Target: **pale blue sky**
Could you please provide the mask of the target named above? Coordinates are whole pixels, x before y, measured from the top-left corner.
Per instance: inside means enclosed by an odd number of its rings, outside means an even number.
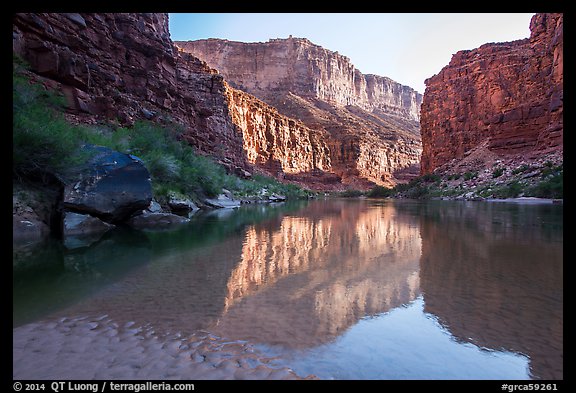
[[[510,41],[528,37],[531,13],[470,13],[466,14],[416,13],[351,13],[207,13],[170,13],[170,30],[172,40],[191,40],[207,38],[219,38],[247,42],[266,42],[271,38],[304,37],[317,44],[348,57],[358,70],[366,74],[370,73],[389,77],[398,82],[410,86],[423,94],[425,88],[424,80],[436,74],[450,61],[452,54],[464,49],[473,49],[485,43]]]

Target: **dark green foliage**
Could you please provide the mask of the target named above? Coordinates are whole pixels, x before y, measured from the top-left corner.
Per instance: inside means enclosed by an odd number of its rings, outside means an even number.
[[[369,190],[366,194],[367,197],[378,198],[383,198],[390,197],[394,195],[394,190],[383,186],[378,186],[378,185]]]
[[[344,191],[336,193],[337,196],[345,198],[351,198],[363,196],[364,194],[363,192],[359,190],[349,189]]]
[[[492,173],[492,178],[496,178],[500,176],[504,173],[504,168],[499,167],[499,168],[494,169]]]
[[[244,180],[231,176],[227,177],[225,182],[224,187],[241,197],[246,196],[253,196],[259,194],[263,189],[268,195],[275,194],[283,195],[290,199],[306,198],[315,194],[311,191],[305,190],[293,184],[289,184],[281,183],[272,177],[257,174],[248,180]]]
[[[440,175],[429,173],[420,177],[421,181],[422,181],[426,183],[439,182],[441,179]]]
[[[478,172],[476,171],[469,171],[465,173],[464,174],[464,180],[470,180],[477,177],[478,176]]]
[[[555,198],[559,199],[563,198],[563,172],[560,172],[543,181],[529,189],[528,192],[532,196],[544,198]]]
[[[416,199],[425,199],[430,196],[429,195],[430,190],[428,186],[421,184],[417,184],[413,187],[412,187],[405,192],[404,195],[409,198]]]
[[[514,175],[525,172],[532,169],[532,167],[528,165],[524,164],[519,167],[514,169],[511,173]]]
[[[81,139],[78,127],[70,126],[55,109],[60,109],[62,105],[62,98],[54,94],[50,94],[41,87],[31,83],[25,78],[14,72],[13,78],[13,174],[18,177],[25,176],[36,176],[48,173],[60,173],[67,167],[78,162],[81,158],[78,148],[81,143]]]
[[[519,196],[522,192],[524,188],[522,184],[520,182],[516,181],[512,181],[509,183],[503,188],[499,191],[498,196],[504,198],[514,198]]]

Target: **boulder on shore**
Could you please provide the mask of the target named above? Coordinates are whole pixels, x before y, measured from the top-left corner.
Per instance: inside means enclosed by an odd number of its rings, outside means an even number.
[[[174,197],[170,197],[168,204],[172,213],[181,216],[189,218],[196,213],[200,209],[191,200]]]
[[[79,173],[79,180],[67,184],[64,191],[63,204],[65,210],[83,214],[89,214],[110,223],[116,223],[128,219],[131,215],[148,207],[152,199],[152,190],[149,172],[140,159],[132,155],[124,154],[105,147],[90,145],[86,145],[83,149],[92,156],[77,169]]]
[[[145,211],[141,214],[130,218],[127,222],[132,228],[139,229],[164,229],[176,225],[185,224],[191,221],[190,219],[176,214],[158,212],[156,213],[152,213]]]
[[[62,222],[62,233],[64,245],[69,249],[88,246],[93,243],[99,240],[104,233],[116,226],[103,221],[96,217],[88,215],[71,212],[64,212]]]
[[[206,198],[204,202],[209,206],[215,208],[236,208],[240,207],[241,203],[239,200],[236,200],[225,194],[221,194],[216,197],[218,198],[207,199]]]

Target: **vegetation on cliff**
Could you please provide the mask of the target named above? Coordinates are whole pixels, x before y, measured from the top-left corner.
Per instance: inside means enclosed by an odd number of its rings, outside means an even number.
[[[74,166],[86,158],[80,147],[85,144],[105,146],[123,153],[135,155],[143,161],[150,173],[155,197],[160,199],[174,193],[194,198],[199,195],[216,196],[225,188],[238,197],[254,196],[264,190],[270,193],[282,194],[289,198],[305,197],[309,192],[291,184],[283,184],[265,176],[255,175],[250,179],[242,179],[226,172],[225,168],[207,157],[197,154],[189,144],[180,140],[183,130],[177,125],[163,126],[147,121],[140,121],[130,128],[118,127],[109,122],[96,125],[73,125],[64,118],[64,98],[36,82],[25,72],[25,64],[15,56],[13,76],[13,176],[16,181],[27,179],[45,181],[49,178],[65,179],[72,175]]]
[[[365,193],[350,190],[338,195],[342,197],[363,196],[379,198],[388,197],[419,199],[441,198],[446,199],[484,199],[491,198],[498,199],[522,197],[532,197],[558,199],[563,199],[563,163],[557,164],[550,161],[535,162],[530,165],[522,164],[516,167],[497,167],[480,171],[469,171],[462,173],[425,174],[405,184],[399,184],[393,188],[377,186]]]

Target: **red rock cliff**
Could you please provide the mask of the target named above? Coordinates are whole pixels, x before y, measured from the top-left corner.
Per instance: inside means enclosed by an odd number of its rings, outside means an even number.
[[[251,95],[236,89],[228,87],[227,94],[231,118],[243,137],[243,146],[248,162],[260,168],[276,178],[292,180],[319,189],[325,189],[334,188],[334,183],[339,183],[339,179],[330,175],[332,171],[329,148],[325,141],[326,137],[325,133],[311,129],[299,121],[280,114],[276,109]]]
[[[421,95],[409,87],[401,85],[388,78],[374,75],[364,75],[353,66],[348,58],[313,44],[306,38],[272,39],[265,43],[245,43],[214,39],[180,42],[175,42],[178,47],[206,61],[209,65],[218,69],[231,85],[256,96],[276,108],[284,115],[300,120],[311,129],[319,133],[329,146],[332,171],[341,181],[341,187],[368,188],[374,183],[389,186],[408,180],[419,172],[420,139],[418,121]]]
[[[98,14],[91,13],[73,14],[27,14],[15,14],[13,21],[13,51],[31,64],[31,70],[41,76],[44,83],[62,91],[67,98],[70,111],[81,121],[92,121],[97,118],[116,119],[123,125],[130,125],[137,119],[149,119],[163,123],[177,122],[185,127],[184,137],[201,152],[214,156],[218,160],[232,166],[247,167],[242,147],[242,135],[238,133],[229,115],[226,92],[227,86],[222,76],[195,57],[178,51],[173,45],[169,35],[167,14],[122,14],[118,13]]]
[[[455,54],[448,65],[436,75],[426,80],[426,88],[421,109],[421,129],[423,149],[421,163],[421,173],[428,173],[454,159],[459,160],[477,149],[488,149],[491,154],[502,155],[523,154],[526,158],[539,157],[550,153],[561,154],[563,147],[563,14],[535,14],[530,23],[531,38],[510,42],[486,44],[476,49],[461,51]]]
[[[341,105],[353,105],[368,111],[382,112],[418,121],[422,96],[412,88],[400,84],[388,78],[370,74],[366,75],[357,70],[347,57],[314,44],[306,38],[291,38],[285,39],[272,39],[265,43],[247,43],[216,39],[189,41],[175,41],[177,46],[205,61],[212,67],[218,69],[233,86],[265,100],[280,91],[289,91],[301,97],[311,97]]]

